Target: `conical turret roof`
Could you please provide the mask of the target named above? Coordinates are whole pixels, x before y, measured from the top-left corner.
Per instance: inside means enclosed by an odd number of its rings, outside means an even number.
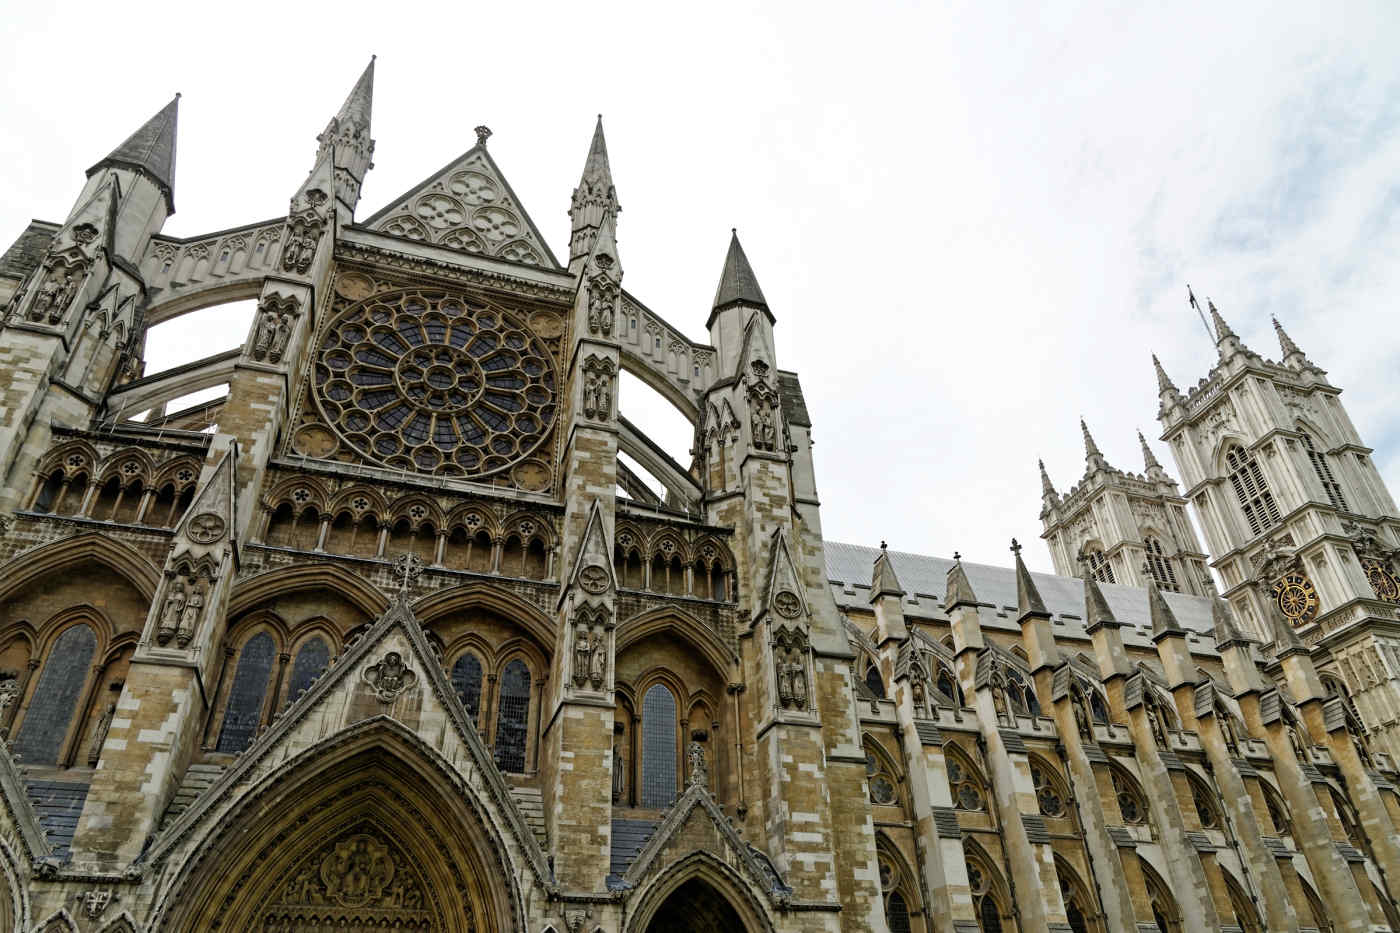
[[[756,276],[746,256],[734,228],[712,309],[717,310],[736,304],[742,303],[768,310],[768,306],[757,281]]]
[[[87,171],[88,177],[105,167],[121,166],[137,171],[147,176],[165,192],[169,212],[173,213],[173,184],[175,169],[176,139],[179,93],[173,99],[107,156]]]

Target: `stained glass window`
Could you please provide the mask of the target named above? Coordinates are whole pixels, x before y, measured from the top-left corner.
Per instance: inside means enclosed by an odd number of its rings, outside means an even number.
[[[246,642],[240,655],[227,703],[217,748],[219,752],[235,753],[244,750],[250,744],[260,725],[263,703],[275,654],[275,646],[270,635],[264,631],[256,634]]]
[[[479,715],[482,681],[482,668],[478,659],[472,653],[465,653],[457,660],[452,669],[451,680],[454,691],[462,703],[471,721],[475,726],[479,721]]]
[[[642,724],[643,733],[641,807],[660,809],[669,806],[675,799],[677,787],[677,725],[676,702],[670,691],[663,685],[657,684],[649,688],[644,697]]]
[[[865,683],[875,697],[881,698],[885,698],[885,687],[878,667],[873,664],[866,670]]]
[[[325,640],[318,636],[304,643],[298,652],[293,667],[286,695],[286,704],[290,705],[308,688],[319,674],[324,671],[329,660],[329,650]]]
[[[889,897],[887,904],[887,919],[891,933],[910,933],[911,927],[909,910],[902,893],[894,892]]]
[[[525,757],[529,702],[530,698],[530,674],[523,662],[515,659],[507,665],[500,679],[499,707],[496,728],[496,740],[495,755],[497,765],[502,771],[518,773],[525,771]]]
[[[26,764],[57,764],[63,741],[68,732],[78,698],[85,683],[96,647],[96,636],[87,624],[77,624],[64,631],[51,649],[15,742],[14,750]]]

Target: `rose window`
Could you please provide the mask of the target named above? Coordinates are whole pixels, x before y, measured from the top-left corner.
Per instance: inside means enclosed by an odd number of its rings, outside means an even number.
[[[315,356],[316,402],[345,442],[367,458],[391,467],[447,475],[479,477],[495,473],[524,458],[542,443],[556,415],[558,388],[549,352],[522,324],[495,308],[441,294],[404,292],[377,296],[347,309],[331,322]]]

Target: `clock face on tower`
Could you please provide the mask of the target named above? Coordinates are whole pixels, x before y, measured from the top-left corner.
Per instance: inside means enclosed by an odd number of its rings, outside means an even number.
[[[1392,572],[1380,562],[1375,560],[1362,560],[1362,566],[1377,597],[1388,602],[1400,602],[1400,583]]]
[[[1315,618],[1318,610],[1319,602],[1315,589],[1306,576],[1296,572],[1290,572],[1280,579],[1273,587],[1272,594],[1284,616],[1290,620],[1295,627],[1307,624]]]
[[[507,312],[485,303],[429,290],[406,290],[380,294],[349,306],[332,320],[315,352],[314,379],[316,404],[341,441],[366,458],[392,468],[447,476],[486,477],[523,463],[545,440],[558,412],[558,383],[550,353],[530,329]],[[547,476],[527,478],[537,486],[547,483]]]

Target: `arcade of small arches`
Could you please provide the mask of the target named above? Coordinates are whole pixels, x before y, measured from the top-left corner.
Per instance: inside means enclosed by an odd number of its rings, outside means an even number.
[[[25,505],[28,510],[37,513],[153,527],[175,527],[192,501],[201,469],[200,458],[194,455],[176,455],[158,464],[147,451],[136,448],[121,448],[103,457],[88,444],[76,443],[59,446],[39,463]]]

